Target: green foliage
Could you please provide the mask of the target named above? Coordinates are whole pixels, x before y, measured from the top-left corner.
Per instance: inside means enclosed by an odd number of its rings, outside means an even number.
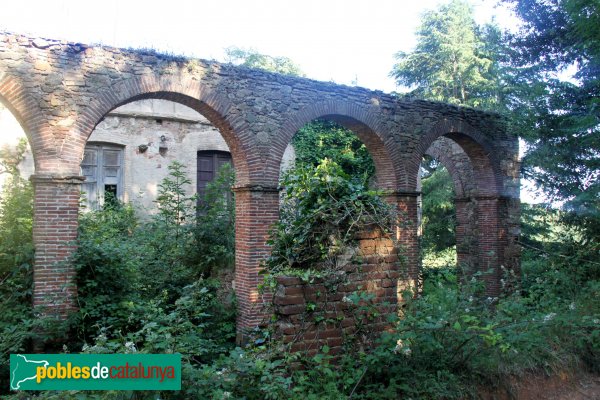
[[[427,399],[477,397],[477,385],[491,387],[507,383],[511,377],[533,371],[564,372],[572,368],[580,368],[577,358],[584,360],[590,368],[598,364],[598,283],[584,285],[584,291],[560,302],[548,295],[548,301],[540,302],[526,295],[516,294],[500,299],[495,309],[491,308],[489,301],[479,295],[484,287],[476,280],[458,288],[453,271],[428,277],[423,295],[417,298],[406,292],[403,315],[394,331],[384,334],[376,347],[367,352],[344,352],[334,360],[327,347],[311,357],[281,353],[276,343],[252,349],[237,349],[213,363],[196,368],[189,364],[184,365],[185,396],[198,398],[295,399],[337,399],[341,398],[378,399],[412,398]],[[550,288],[554,283],[545,279],[539,281],[540,287]],[[568,274],[560,278],[572,278]]]
[[[79,331],[78,336],[85,341],[98,334],[101,329],[109,328],[129,330],[129,316],[141,302],[140,298],[142,267],[145,247],[141,245],[136,234],[138,222],[131,207],[106,202],[105,207],[101,210],[84,214],[80,217],[78,247],[72,258],[72,262],[77,272],[78,303],[79,311],[74,317]]]
[[[364,144],[358,138],[355,133],[331,121],[318,119],[301,128],[294,136],[292,142],[296,155],[296,164],[317,167],[325,158],[338,164],[346,174],[367,180],[376,173],[374,163]]]
[[[400,52],[395,55],[398,60],[391,74],[401,84],[414,88],[411,94],[420,98],[446,102],[454,104],[490,109],[494,109],[500,105],[500,83],[496,73],[496,61],[490,47],[497,38],[497,29],[490,27],[483,29],[477,26],[474,20],[472,7],[465,0],[453,0],[435,10],[430,10],[423,14],[421,24],[417,31],[417,44],[415,50],[409,53]]]
[[[8,388],[8,360],[9,354],[30,349],[30,340],[36,335],[33,331],[35,320],[31,306],[33,253],[32,232],[33,198],[31,184],[19,177],[17,169],[13,169],[4,184],[0,199],[0,311],[0,377],[1,388]]]
[[[152,353],[180,353],[188,358],[189,362],[207,363],[231,348],[235,332],[235,327],[232,310],[224,307],[217,298],[218,282],[201,278],[183,288],[181,296],[171,303],[167,302],[162,299],[144,299],[147,303],[128,318],[136,320],[137,326],[129,331],[104,328],[99,331],[92,345],[83,345],[83,351],[88,353],[135,352],[139,349]]]
[[[332,161],[325,159],[315,168],[301,166],[287,172],[282,181],[285,191],[282,198],[280,220],[273,228],[269,242],[272,246],[272,252],[266,263],[267,269],[272,272],[313,269],[336,270],[337,257],[343,254],[356,239],[356,234],[362,230],[379,228],[382,232],[389,232],[395,220],[388,205],[379,197],[377,192],[368,189],[364,183],[346,174],[339,165]]]
[[[195,195],[191,196],[186,195],[186,190],[187,186],[191,185],[191,180],[185,175],[185,166],[177,161],[173,161],[168,167],[169,173],[158,186],[158,194],[155,203],[157,204],[159,219],[163,228],[167,236],[174,235],[177,243],[185,224],[193,220],[195,214],[195,210],[194,206],[197,200]]]
[[[238,65],[243,65],[250,68],[260,69],[287,75],[298,76],[304,76],[304,75],[300,67],[287,57],[275,57],[259,53],[256,49],[246,49],[235,47],[230,47],[225,49],[226,57],[226,61]]]
[[[26,138],[21,138],[18,142],[15,148],[5,145],[0,149],[0,174],[9,174],[13,179],[19,175],[19,171],[18,166],[23,161],[25,153],[28,147],[28,143]],[[0,105],[0,111],[3,109]]]
[[[422,246],[425,252],[440,251],[450,248],[456,244],[455,231],[456,219],[454,201],[454,186],[448,170],[439,164],[429,175],[422,178],[422,227],[423,231],[422,240]]]
[[[552,200],[567,200],[562,208],[575,212],[574,222],[588,230],[588,234],[597,237],[600,232],[600,184],[599,179],[600,157],[599,112],[600,74],[600,35],[598,20],[600,13],[600,4],[594,0],[543,1],[539,0],[506,0],[523,22],[523,28],[516,34],[511,36],[506,44],[505,62],[509,67],[511,83],[510,110],[517,116],[513,120],[515,130],[522,133],[528,144],[528,151],[523,161],[524,176],[534,180]],[[570,81],[565,81],[567,72],[573,72]]]
[[[405,293],[403,313],[394,330],[385,334],[373,349],[351,349],[334,357],[326,346],[312,357],[283,353],[277,342],[268,342],[256,347],[232,348],[235,327],[231,309],[224,306],[218,295],[218,283],[190,273],[193,278],[175,290],[163,276],[171,272],[157,265],[193,267],[185,261],[160,259],[165,248],[152,241],[164,219],[160,216],[148,223],[139,222],[131,208],[109,201],[103,210],[81,215],[80,249],[74,259],[79,270],[81,311],[75,320],[77,337],[71,340],[63,331],[53,331],[54,340],[67,345],[69,350],[96,353],[118,352],[183,353],[182,392],[43,392],[37,398],[155,399],[218,398],[261,399],[330,399],[463,398],[476,395],[476,385],[492,386],[529,371],[564,371],[584,365],[591,370],[600,371],[600,265],[597,261],[598,246],[573,226],[539,208],[524,208],[527,251],[524,255],[522,291],[497,300],[495,309],[479,294],[483,288],[477,279],[458,287],[454,269],[439,269],[426,275],[422,296]],[[360,183],[354,182],[335,164],[325,160],[316,170],[301,169],[288,177],[286,200],[305,223],[294,228],[301,233],[312,224],[327,225],[328,233],[341,236],[354,230],[353,223],[370,227],[374,217],[363,214],[380,201]],[[17,273],[0,285],[3,295],[0,344],[3,353],[27,350],[35,326],[29,305],[30,275],[14,263]],[[3,221],[11,215],[31,218],[30,197],[13,188],[2,194],[0,226],[4,229],[0,242],[18,227]],[[32,238],[16,229],[12,243],[26,245]],[[221,205],[220,211],[205,209],[206,215],[218,216],[229,207],[227,201],[212,201]],[[227,187],[232,175],[225,172],[223,181],[215,186]],[[365,296],[357,292],[350,301],[359,304]],[[223,192],[215,188],[214,199],[224,199]],[[180,239],[190,237],[182,223]],[[2,365],[2,380],[7,380],[7,364]],[[331,240],[325,231],[317,231],[324,241]],[[24,398],[24,394],[14,394],[8,398]]]
[[[80,231],[77,250],[72,260],[77,272],[79,311],[74,317],[73,324],[81,341],[89,342],[101,332],[122,332],[136,332],[145,326],[145,318],[152,314],[156,319],[167,319],[173,308],[177,318],[183,318],[179,307],[196,289],[203,293],[214,284],[203,280],[214,268],[228,267],[228,261],[233,259],[233,207],[230,202],[216,201],[226,197],[230,190],[232,175],[230,166],[221,171],[219,179],[207,188],[207,194],[201,214],[196,217],[196,199],[185,195],[185,185],[190,184],[178,162],[169,167],[170,175],[160,184],[157,202],[159,211],[149,222],[139,222],[132,207],[115,202],[107,202],[102,210],[83,214],[80,219]],[[204,282],[205,286],[198,288],[190,286],[190,282]],[[220,318],[224,311],[218,311],[213,318]],[[231,339],[230,335],[222,334],[223,338]],[[158,311],[166,313],[163,317]]]
[[[197,260],[200,268],[208,273],[214,268],[232,268],[234,263],[235,239],[235,202],[231,192],[235,179],[233,168],[230,164],[224,164],[217,172],[215,179],[207,184],[204,198],[199,204],[197,220],[194,232],[194,247],[189,254]]]

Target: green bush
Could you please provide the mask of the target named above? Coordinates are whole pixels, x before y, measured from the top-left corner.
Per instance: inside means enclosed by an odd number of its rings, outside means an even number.
[[[348,175],[359,178],[368,182],[375,172],[375,164],[366,147],[354,132],[332,121],[317,119],[299,129],[292,140],[296,156],[296,165],[304,167],[310,167],[314,168],[320,165],[325,158],[334,162]]]
[[[217,172],[214,180],[207,185],[204,197],[200,203],[197,215],[197,222],[195,226],[193,247],[190,253],[197,261],[200,268],[210,274],[213,268],[221,268],[232,269],[234,264],[235,246],[235,201],[231,192],[235,179],[233,168],[230,164],[224,164]]]
[[[219,301],[219,284],[207,273],[223,266],[192,249],[206,239],[205,251],[215,258],[233,255],[233,241],[219,245],[218,235],[233,235],[233,202],[224,197],[232,174],[225,170],[205,208],[196,214],[194,199],[171,196],[186,179],[160,187],[171,194],[160,199],[165,202],[186,201],[185,208],[168,208],[150,221],[139,222],[132,207],[109,201],[103,209],[80,216],[79,248],[72,260],[78,271],[79,310],[70,321],[72,330],[66,334],[64,326],[40,329],[31,309],[31,189],[27,182],[14,180],[0,197],[0,254],[2,309],[0,319],[1,381],[8,388],[8,353],[31,350],[32,341],[51,337],[57,346],[66,345],[68,350],[92,353],[137,352],[182,354],[182,392],[43,392],[38,398],[157,399],[217,398],[248,399],[387,399],[406,398],[425,399],[477,397],[477,385],[492,386],[531,371],[553,373],[586,366],[590,371],[600,371],[600,264],[596,261],[598,249],[595,238],[544,210],[526,210],[522,285],[519,291],[497,299],[485,299],[479,280],[458,284],[454,266],[426,271],[422,294],[405,293],[401,317],[392,331],[384,334],[372,349],[349,347],[334,359],[326,347],[313,357],[284,353],[277,340],[246,348],[234,348],[235,324],[233,308]],[[349,179],[337,165],[326,160],[317,170],[300,169],[287,177],[281,223],[275,228],[273,271],[295,268],[305,271],[315,264],[328,264],[360,229],[378,224],[387,230],[392,220],[380,199],[362,183]],[[208,226],[215,233],[218,224],[225,225],[212,238],[197,231]],[[31,394],[17,393],[7,398],[31,398]]]
[[[158,212],[150,221],[142,222],[138,220],[132,207],[115,201],[107,202],[101,210],[81,215],[78,248],[71,261],[77,270],[79,312],[72,317],[72,324],[81,342],[89,343],[102,334],[113,340],[135,334],[139,341],[142,330],[154,327],[148,319],[150,315],[168,327],[170,318],[176,319],[178,329],[188,326],[181,320],[187,320],[198,330],[195,335],[187,333],[187,337],[211,339],[216,332],[215,342],[231,341],[234,329],[233,314],[214,300],[217,284],[208,279],[210,271],[218,263],[210,261],[233,251],[231,238],[222,237],[226,250],[203,247],[204,252],[198,251],[198,231],[214,228],[209,222],[209,216],[223,214],[214,224],[225,221],[233,224],[232,209],[225,209],[212,199],[202,215],[196,216],[196,197],[185,195],[184,187],[189,184],[181,164],[175,162],[169,166],[169,175],[159,186],[157,201]],[[211,197],[224,196],[229,192],[228,178],[231,174],[229,169],[221,172],[222,178],[208,192]],[[201,330],[200,321],[194,322],[188,303],[194,295],[197,317],[207,316],[212,328],[208,331]],[[233,229],[228,226],[220,231],[233,236]],[[212,345],[206,345],[207,351],[211,351]],[[172,333],[175,338],[183,336]]]
[[[390,206],[379,197],[378,192],[367,188],[366,182],[345,173],[337,163],[325,159],[316,167],[299,166],[288,171],[281,181],[285,190],[280,208],[280,221],[274,225],[268,242],[272,247],[271,254],[266,263],[266,268],[273,273],[320,269],[327,271],[335,270],[336,260],[356,239],[357,232],[379,228],[384,233],[390,232],[396,221]]]
[[[0,194],[0,311],[0,377],[0,384],[2,388],[8,388],[9,362],[9,353],[23,352],[31,349],[31,341],[35,336],[34,326],[36,321],[31,305],[33,253],[32,232],[33,199],[31,186],[29,182],[22,179],[16,174],[8,177]]]

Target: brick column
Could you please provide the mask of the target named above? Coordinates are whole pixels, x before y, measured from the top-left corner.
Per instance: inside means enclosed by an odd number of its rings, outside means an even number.
[[[419,236],[418,234],[419,226],[419,202],[420,192],[396,192],[385,195],[386,201],[396,205],[399,216],[399,222],[396,234],[399,246],[399,256],[402,263],[402,272],[406,275],[399,278],[405,282],[399,282],[398,288],[399,292],[408,287],[419,290],[419,281],[421,270],[421,262]]]
[[[34,189],[34,204],[33,237],[35,252],[33,276],[33,305],[44,315],[64,319],[68,314],[76,309],[75,269],[67,262],[69,257],[76,247],[74,242],[77,237],[78,219],[78,211],[80,196],[80,184],[84,178],[79,176],[56,176],[36,174],[31,177]]]
[[[504,253],[504,242],[506,235],[502,227],[499,218],[499,198],[496,196],[475,196],[477,207],[477,227],[479,251],[478,250],[479,271],[484,272],[491,270],[491,272],[486,274],[484,278],[486,285],[486,295],[493,297],[497,297],[500,293],[501,287],[500,282],[501,274],[500,265],[502,265]]]
[[[475,213],[476,215],[475,205],[470,198],[455,198],[454,201],[456,213],[456,225],[455,232],[457,255],[457,260],[458,270],[460,275],[464,274],[468,276],[477,270],[477,241],[478,237],[475,224]]]
[[[270,248],[266,243],[270,228],[279,219],[279,193],[277,187],[249,186],[234,188],[236,208],[236,249],[235,272],[235,289],[238,309],[237,324],[237,343],[244,343],[248,338],[248,333],[258,326],[264,325],[269,314],[264,306],[270,302],[271,298],[268,294],[261,296],[258,291],[258,285],[264,280],[259,274],[263,260],[270,254]]]
[[[503,259],[504,265],[508,270],[513,272],[514,278],[519,281],[521,273],[520,262],[521,248],[518,242],[520,234],[520,216],[521,206],[519,198],[505,197],[499,197],[499,213],[502,232],[506,235],[503,241],[504,248]]]

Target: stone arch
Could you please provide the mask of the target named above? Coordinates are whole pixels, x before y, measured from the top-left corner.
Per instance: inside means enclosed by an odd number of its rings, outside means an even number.
[[[23,130],[28,140],[33,156],[36,171],[40,169],[40,153],[43,148],[45,154],[50,158],[54,157],[54,146],[51,145],[52,141],[49,132],[45,133],[43,127],[44,117],[37,103],[26,91],[14,77],[0,75],[0,101],[13,115]]]
[[[116,83],[111,89],[100,94],[81,114],[71,138],[78,151],[63,155],[65,159],[75,153],[75,158],[71,160],[74,168],[78,168],[86,141],[96,126],[108,112],[120,106],[134,101],[148,99],[160,99],[172,101],[190,107],[204,116],[217,128],[227,143],[234,160],[236,171],[237,186],[247,185],[250,180],[248,164],[248,155],[253,153],[254,143],[244,121],[231,115],[232,106],[228,99],[220,94],[190,79],[161,79],[154,76],[139,77]]]
[[[439,161],[448,171],[454,184],[455,194],[457,198],[463,198],[473,194],[475,179],[472,165],[468,156],[460,146],[453,141],[443,136],[435,140],[430,147],[426,150],[425,154]],[[418,177],[417,191],[421,191],[419,182],[421,177]]]
[[[398,186],[399,176],[396,167],[400,165],[400,158],[384,139],[385,128],[377,116],[373,113],[355,103],[349,103],[333,100],[312,104],[300,110],[289,118],[282,127],[280,135],[275,139],[268,164],[264,173],[277,182],[284,151],[298,130],[308,123],[318,118],[323,118],[331,120],[353,131],[361,141],[365,144],[375,163],[377,177],[379,188],[389,191],[396,191]]]
[[[483,278],[486,284],[486,291],[489,296],[497,296],[501,291],[500,278],[507,243],[505,239],[506,233],[501,209],[502,205],[501,198],[503,191],[503,179],[499,160],[495,157],[495,148],[484,135],[462,120],[452,120],[444,119],[436,124],[421,140],[416,152],[414,163],[418,166],[423,155],[429,153],[437,157],[448,168],[457,189],[463,190],[461,194],[457,191],[455,202],[457,220],[456,233],[458,263],[467,276],[478,271],[487,272]],[[463,151],[456,157],[448,152],[457,147]],[[410,179],[415,179],[418,174],[418,170],[411,172]],[[463,185],[472,180],[471,189]]]
[[[483,196],[499,196],[502,192],[502,183],[500,163],[494,155],[494,148],[484,135],[462,120],[454,120],[444,119],[435,124],[422,138],[415,152],[415,158],[408,166],[408,181],[410,186],[409,190],[417,190],[417,179],[421,158],[438,138],[443,137],[450,139],[455,143],[460,146],[469,159],[473,169],[474,178],[477,184],[477,194]]]
[[[468,233],[476,230],[476,208],[475,203],[471,201],[471,197],[476,195],[475,176],[472,163],[468,156],[460,146],[452,140],[442,135],[436,139],[425,153],[440,162],[448,171],[454,187],[455,224],[454,229],[454,235],[456,242],[457,265],[459,270],[472,268],[476,263],[478,240]]]

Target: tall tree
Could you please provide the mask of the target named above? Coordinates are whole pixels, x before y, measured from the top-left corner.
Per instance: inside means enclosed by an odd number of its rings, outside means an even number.
[[[500,102],[499,79],[495,69],[498,64],[493,55],[493,44],[499,42],[499,30],[493,27],[480,28],[474,21],[472,8],[465,0],[453,0],[437,9],[428,11],[423,14],[421,24],[417,31],[417,44],[414,50],[407,53],[399,51],[396,55],[398,62],[391,73],[401,85],[413,87],[412,95],[426,99],[494,110]]]
[[[514,122],[528,143],[529,149],[524,161],[524,176],[534,179],[553,199],[566,201],[565,208],[576,212],[584,224],[600,237],[600,2],[596,0],[505,0],[522,20],[523,25],[519,32],[510,37],[506,47],[511,50],[507,53],[516,92],[512,92],[511,107],[520,118]],[[572,79],[564,79],[570,72]]]
[[[452,0],[436,9],[425,12],[416,33],[417,41],[415,49],[408,53],[400,52],[395,55],[398,61],[390,74],[402,85],[413,87],[411,95],[419,98],[487,109],[500,110],[502,94],[500,79],[501,71],[496,55],[501,44],[502,35],[496,26],[479,27],[474,20],[472,7],[465,0]],[[421,165],[423,201],[422,206],[423,247],[426,253],[435,258],[434,253],[451,248],[455,243],[454,227],[455,217],[453,184],[447,170],[436,161],[425,157]]]

